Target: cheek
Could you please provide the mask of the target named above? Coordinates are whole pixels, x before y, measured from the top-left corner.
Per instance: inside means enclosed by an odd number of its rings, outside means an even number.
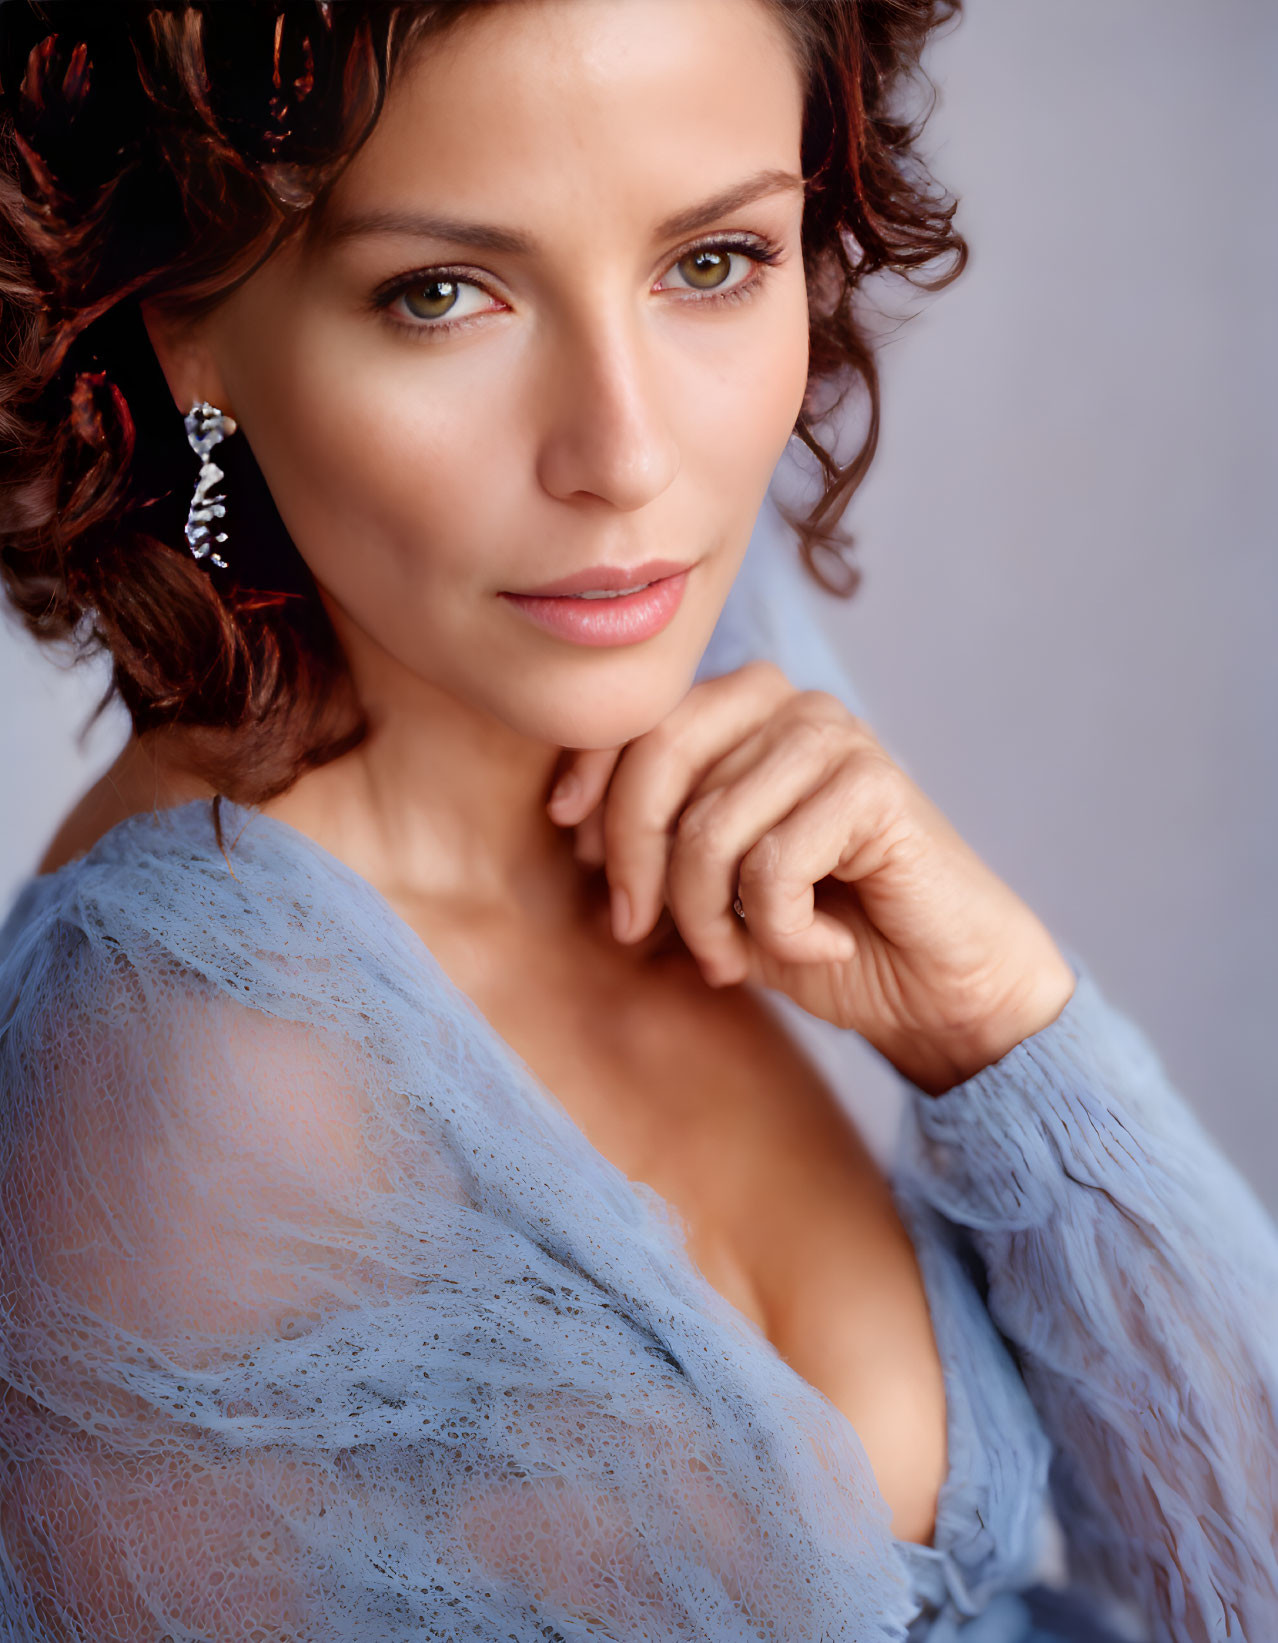
[[[543,425],[546,364],[509,347],[420,343],[388,333],[381,323],[359,326],[306,313],[295,304],[249,319],[254,346],[236,350],[238,368],[228,385],[285,525],[316,578],[357,620],[377,631],[403,622],[442,628],[449,624],[449,595],[506,585],[512,566],[534,561],[544,548],[546,497],[538,495],[535,456]],[[694,317],[669,328],[649,359],[648,387],[660,394],[681,452],[681,472],[670,495],[656,501],[666,530],[687,526],[690,540],[744,542],[800,409],[808,377],[807,295],[801,273],[786,268],[753,300],[715,319]],[[521,524],[544,541],[520,540]]]
[[[494,422],[493,407],[503,403],[499,382],[487,384],[477,350],[470,357],[426,358],[429,345],[366,338],[363,349],[342,351],[340,339],[309,338],[272,359],[249,385],[253,449],[288,530],[317,579],[344,603],[362,590],[364,599],[377,590],[391,600],[464,569],[475,576],[475,540],[492,540],[476,530],[478,515],[500,516],[505,487],[513,483],[511,462],[497,459],[510,445],[511,431]]]
[[[729,344],[712,360],[696,361],[696,379],[687,383],[686,402],[691,408],[706,407],[711,394],[718,411],[713,423],[702,418],[690,425],[689,437],[701,452],[708,469],[725,488],[724,498],[762,493],[793,431],[807,387],[809,351],[807,296],[801,280],[789,279],[759,299],[763,309],[732,328]]]
[[[799,415],[807,389],[810,357],[809,323],[810,319],[805,280],[801,273],[791,277],[782,314],[775,331],[775,343],[771,361],[774,373],[771,390],[775,397],[775,407],[783,425],[783,441],[788,438]]]

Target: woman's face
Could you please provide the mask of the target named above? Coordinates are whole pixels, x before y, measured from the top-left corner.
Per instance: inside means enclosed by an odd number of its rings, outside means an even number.
[[[203,331],[216,402],[239,419],[291,535],[323,592],[357,676],[370,690],[417,680],[481,708],[520,733],[561,746],[615,746],[657,724],[685,695],[742,558],[767,487],[802,405],[808,366],[807,304],[801,254],[801,80],[782,27],[762,0],[510,0],[470,11],[406,67],[372,136],[339,181],[314,241],[285,246],[213,314]],[[544,627],[508,597],[604,564],[631,573],[654,559],[689,568],[673,616],[661,627],[601,643]],[[622,601],[558,600],[570,623],[619,622]],[[234,496],[225,521],[234,553]]]

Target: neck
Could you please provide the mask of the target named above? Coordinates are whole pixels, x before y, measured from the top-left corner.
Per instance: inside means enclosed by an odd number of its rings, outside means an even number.
[[[302,776],[290,789],[261,807],[310,836],[393,899],[431,902],[475,910],[525,912],[543,925],[577,897],[582,873],[572,854],[573,834],[551,822],[545,806],[562,760],[561,747],[523,735],[475,706],[417,678],[383,682],[367,673],[357,681],[372,729],[366,741],[347,755]]]

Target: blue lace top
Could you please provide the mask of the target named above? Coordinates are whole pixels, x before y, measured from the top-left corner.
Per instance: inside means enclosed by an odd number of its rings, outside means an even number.
[[[376,891],[304,835],[260,813],[224,806],[225,851],[202,803],[130,818],[57,873],[27,882],[0,933],[0,1639],[206,1643],[409,1639],[981,1643],[1189,1642],[1278,1639],[1278,1229],[1174,1088],[1144,1035],[1107,1001],[1075,952],[1076,991],[1056,1020],[939,1098],[909,1087],[889,1180],[920,1261],[945,1375],[950,1460],[931,1547],[898,1540],[857,1432],[699,1272],[668,1204],[607,1161]],[[1065,1584],[1042,1579],[1044,1509],[1051,1506],[1068,1556]],[[726,611],[715,662],[731,665],[740,603]],[[818,664],[806,643],[791,676]]]

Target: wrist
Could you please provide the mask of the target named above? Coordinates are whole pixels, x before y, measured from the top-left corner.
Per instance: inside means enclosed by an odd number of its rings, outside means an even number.
[[[900,1073],[923,1092],[934,1097],[971,1078],[1009,1053],[1014,1047],[1056,1021],[1075,991],[1077,980],[1073,969],[1058,951],[1053,962],[1035,977],[1033,983],[1015,1000],[983,1017],[974,1028],[942,1040],[912,1040],[907,1049],[887,1056]]]

